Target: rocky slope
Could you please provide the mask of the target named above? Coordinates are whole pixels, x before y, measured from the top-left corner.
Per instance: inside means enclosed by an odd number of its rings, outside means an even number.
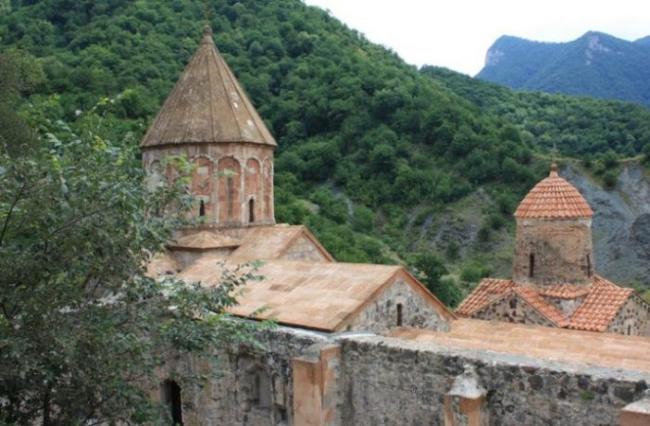
[[[596,258],[596,269],[602,275],[623,284],[638,283],[650,288],[650,178],[647,171],[637,163],[631,162],[623,166],[618,177],[616,186],[611,190],[606,190],[591,178],[574,167],[565,167],[561,173],[579,189],[591,205],[595,213],[593,224],[594,240],[594,247]]]

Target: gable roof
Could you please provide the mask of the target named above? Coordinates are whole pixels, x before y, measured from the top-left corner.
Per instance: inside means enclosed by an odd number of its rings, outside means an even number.
[[[585,218],[593,216],[593,211],[587,202],[577,189],[564,179],[559,176],[557,172],[557,166],[554,164],[548,177],[539,182],[526,196],[521,202],[513,215],[519,219],[529,218],[538,219],[560,219]]]
[[[214,44],[211,30],[207,27],[200,45],[156,117],[141,143],[141,147],[146,148],[164,145],[188,143],[217,143],[234,142],[255,143],[276,147],[276,142]]]
[[[621,287],[599,276],[594,276],[592,285],[587,287],[565,284],[546,287],[538,289],[515,284],[512,280],[493,279],[489,278],[482,280],[479,284],[465,299],[455,312],[459,315],[465,317],[471,317],[493,303],[510,294],[515,293],[546,318],[559,327],[592,331],[606,331],[625,302],[634,294],[634,290]],[[584,298],[581,304],[571,315],[567,316],[547,300],[544,297],[567,299]]]
[[[252,260],[263,259],[277,259],[283,256],[295,241],[302,236],[312,242],[316,248],[328,262],[333,262],[334,258],[318,241],[308,229],[308,228],[302,225],[282,225],[264,226],[250,228],[244,237],[242,238],[240,246],[232,253],[231,258],[236,259]]]
[[[246,284],[237,298],[238,304],[227,310],[234,315],[264,319],[272,319],[281,324],[330,332],[339,331],[357,315],[361,310],[399,277],[404,277],[407,283],[416,289],[446,319],[454,318],[453,314],[418,282],[407,273],[401,266],[341,263],[326,263],[268,260],[254,274],[263,278],[259,281],[251,281]],[[189,281],[197,281],[209,285],[218,285],[223,265],[217,257],[204,256],[187,269],[178,274],[179,278]],[[234,262],[228,262],[225,267],[234,267]]]

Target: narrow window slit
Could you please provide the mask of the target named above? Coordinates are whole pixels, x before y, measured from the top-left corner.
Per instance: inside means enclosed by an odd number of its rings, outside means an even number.
[[[401,303],[399,303],[396,305],[397,313],[397,326],[399,327],[403,325],[403,308]]]
[[[254,210],[255,206],[254,207],[255,202],[254,199],[251,198],[249,201],[249,223],[251,223],[255,222],[255,214]]]

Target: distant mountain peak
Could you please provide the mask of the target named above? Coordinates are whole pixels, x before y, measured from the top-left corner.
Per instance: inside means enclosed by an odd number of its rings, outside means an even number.
[[[650,106],[650,36],[631,42],[602,32],[590,30],[575,40],[564,43],[553,43],[534,41],[508,35],[501,36],[491,46],[486,55],[485,66],[477,76],[481,79],[503,84],[515,89],[519,89],[592,96],[601,98],[627,100]]]
[[[638,45],[650,46],[650,35],[649,35],[642,38],[635,40],[634,43]]]

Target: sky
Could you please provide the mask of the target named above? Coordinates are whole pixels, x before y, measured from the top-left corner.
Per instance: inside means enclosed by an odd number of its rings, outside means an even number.
[[[500,35],[511,35],[539,41],[562,42],[574,40],[590,30],[604,32],[626,40],[635,40],[650,34],[650,1],[646,0],[304,0],[306,4],[318,6],[330,11],[332,15],[365,35],[371,41],[395,50],[406,62],[420,66],[426,64],[442,66],[474,76],[482,68],[487,50]]]

